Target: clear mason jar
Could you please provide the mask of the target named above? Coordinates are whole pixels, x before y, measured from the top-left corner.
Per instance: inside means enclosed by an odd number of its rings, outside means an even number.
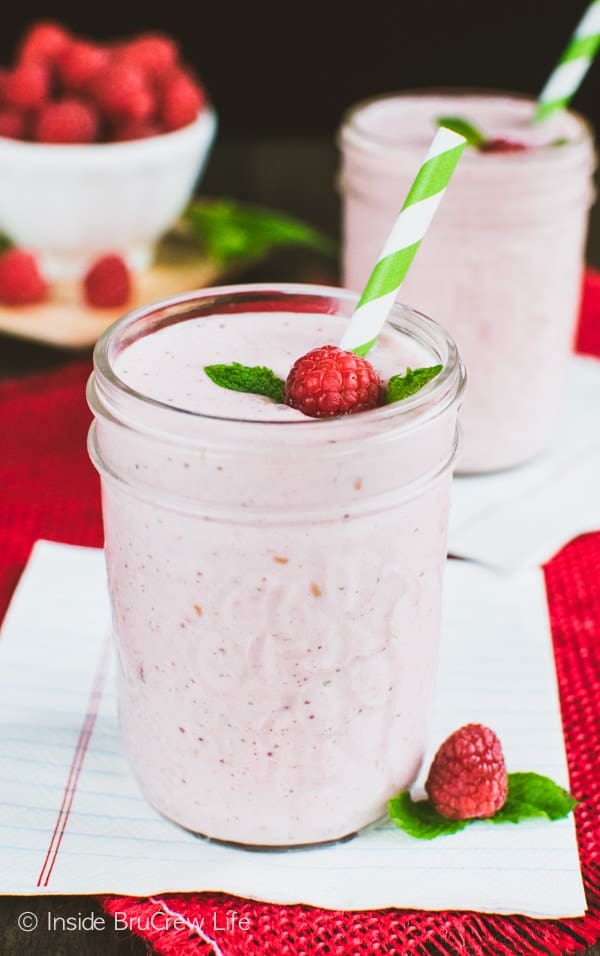
[[[310,321],[317,313],[336,336],[357,302],[353,293],[326,287],[248,285],[203,290],[133,312],[113,325],[97,343],[87,397],[95,417],[89,436],[89,453],[101,476],[109,584],[118,652],[118,690],[121,730],[129,760],[147,798],[162,814],[193,831],[223,841],[255,846],[305,845],[345,837],[384,814],[387,799],[410,784],[418,770],[424,747],[437,652],[451,474],[457,448],[457,414],[465,375],[452,339],[435,322],[398,304],[386,333],[419,348],[444,370],[420,392],[401,402],[356,415],[324,420],[260,421],[210,416],[175,408],[149,396],[131,389],[114,369],[133,342],[185,321],[242,314],[244,323],[260,313],[284,313],[295,322]]]
[[[470,90],[418,90],[386,95],[354,105],[343,119],[338,139],[341,155],[339,185],[343,198],[343,285],[361,291],[431,140],[438,116],[463,116],[491,136],[523,141],[535,147],[521,152],[486,153],[467,148],[402,288],[402,300],[435,317],[455,338],[469,377],[469,387],[460,417],[465,436],[460,471],[483,472],[512,467],[537,455],[551,443],[560,405],[567,359],[572,345],[579,305],[588,215],[593,196],[592,175],[596,164],[591,130],[587,123],[573,112],[563,112],[532,128],[533,101],[519,95]]]

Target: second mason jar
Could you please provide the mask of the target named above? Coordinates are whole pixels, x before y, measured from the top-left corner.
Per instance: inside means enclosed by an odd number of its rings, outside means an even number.
[[[461,415],[464,431],[464,449],[458,468],[464,472],[484,472],[511,467],[535,457],[551,443],[564,394],[566,362],[572,345],[579,304],[588,214],[593,195],[594,151],[590,127],[573,112],[560,112],[542,124],[532,125],[534,102],[518,95],[467,91],[415,91],[384,96],[358,104],[346,114],[339,134],[344,219],[343,284],[360,292],[391,228],[440,118],[461,116],[477,126],[487,136],[501,141],[495,151],[466,150],[438,212],[402,287],[402,300],[438,319],[453,334],[468,371],[469,387]]]

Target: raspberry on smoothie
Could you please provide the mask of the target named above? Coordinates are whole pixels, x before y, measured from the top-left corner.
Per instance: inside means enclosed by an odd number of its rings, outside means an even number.
[[[374,408],[380,403],[381,386],[378,374],[368,360],[334,346],[328,345],[310,351],[295,362],[286,378],[284,399],[287,404],[309,416],[321,418],[354,413]]]

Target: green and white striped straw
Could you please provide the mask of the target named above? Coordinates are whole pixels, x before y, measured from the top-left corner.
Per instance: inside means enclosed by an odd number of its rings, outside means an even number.
[[[535,121],[543,120],[558,110],[566,107],[584,79],[600,46],[600,0],[594,0],[584,14],[568,46],[540,94],[534,116]]]
[[[373,346],[394,303],[398,291],[435,214],[467,142],[464,137],[442,126],[436,133],[424,162],[419,171],[352,316],[340,343],[341,348],[364,357]]]

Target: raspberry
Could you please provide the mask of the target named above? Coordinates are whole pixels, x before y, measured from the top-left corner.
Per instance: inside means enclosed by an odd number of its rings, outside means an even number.
[[[160,116],[165,129],[169,131],[173,131],[189,124],[196,119],[205,101],[204,92],[192,78],[182,71],[177,71],[166,80],[162,90],[162,98]]]
[[[138,68],[147,76],[154,79],[164,77],[175,68],[178,56],[178,49],[175,41],[166,35],[149,33],[141,35],[122,47],[119,53],[119,62]]]
[[[529,147],[524,144],[506,139],[502,138],[486,140],[479,148],[481,152],[495,153],[518,152],[526,151]]]
[[[18,66],[5,77],[4,88],[4,100],[6,105],[21,109],[39,108],[47,99],[50,89],[50,75],[47,67],[40,63],[31,63]]]
[[[428,796],[439,813],[449,819],[459,820],[492,817],[505,803],[508,791],[507,772],[500,742],[495,733],[487,727],[480,724],[467,724],[458,729],[443,742],[433,760],[425,786]]]
[[[98,104],[108,117],[113,120],[128,119],[140,122],[149,118],[154,110],[154,98],[148,86],[143,72],[139,68],[116,62],[108,72],[100,76],[93,87],[93,92]]]
[[[29,253],[20,249],[12,248],[0,255],[0,302],[7,305],[26,305],[36,303],[45,297],[47,286],[38,269],[35,258]]]
[[[33,138],[38,142],[58,144],[84,144],[94,142],[97,136],[99,123],[95,110],[89,105],[79,100],[73,98],[45,105],[38,115],[34,125]]]
[[[129,271],[121,256],[114,254],[107,254],[95,261],[83,279],[85,299],[89,305],[100,308],[115,308],[125,305],[129,300],[131,293],[131,280]]]
[[[26,123],[24,115],[18,111],[5,108],[0,108],[0,136],[15,139],[24,139],[26,132]]]
[[[50,22],[39,22],[31,27],[22,41],[18,54],[18,62],[22,64],[36,62],[49,65],[53,63],[68,44],[70,39],[69,34],[60,25]]]
[[[311,417],[322,418],[351,414],[373,408],[379,404],[381,388],[379,378],[372,365],[365,359],[332,345],[327,345],[311,351],[296,361],[288,375],[285,385],[284,402]]]
[[[107,50],[93,44],[83,41],[73,41],[62,51],[57,60],[57,71],[60,79],[65,89],[75,92],[82,92],[108,65],[110,56]]]

